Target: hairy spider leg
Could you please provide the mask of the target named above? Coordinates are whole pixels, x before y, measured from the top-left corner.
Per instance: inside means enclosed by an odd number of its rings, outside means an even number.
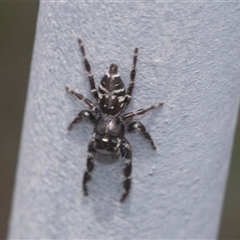
[[[130,119],[134,117],[134,116],[141,115],[149,111],[159,107],[163,105],[163,103],[158,103],[158,104],[150,106],[150,107],[144,109],[140,109],[134,112],[130,112],[125,114],[121,116],[122,120],[125,121]]]
[[[121,197],[120,200],[120,202],[123,202],[129,193],[131,186],[131,180],[132,162],[132,154],[131,147],[129,143],[126,139],[124,139],[120,148],[122,157],[123,157],[124,163],[125,164],[124,171],[124,177],[123,184],[124,192]]]
[[[82,100],[89,106],[91,110],[96,110],[97,108],[93,102],[87,98],[85,97],[81,94],[74,92],[76,91],[71,90],[67,87],[66,86],[66,91],[71,94],[78,98],[78,99]]]
[[[79,37],[78,40],[78,41],[80,48],[83,58],[86,71],[87,71],[90,84],[92,94],[96,101],[98,101],[98,94],[97,89],[96,89],[93,75],[91,71],[91,67],[86,56],[84,47],[82,43],[82,41]]]
[[[130,103],[132,95],[132,92],[134,87],[135,79],[136,71],[136,67],[138,52],[138,48],[135,48],[134,52],[133,61],[132,69],[130,75],[130,80],[129,85],[127,90],[126,99],[126,106]]]
[[[71,130],[75,124],[81,121],[82,117],[85,117],[89,119],[89,121],[90,119],[92,123],[95,123],[96,121],[96,119],[93,113],[87,110],[82,110],[84,111],[81,111],[78,115],[71,123],[68,128],[68,130]]]
[[[144,137],[149,141],[151,145],[154,150],[156,149],[156,147],[150,135],[147,131],[145,127],[141,122],[137,121],[130,123],[127,127],[127,129],[129,132],[134,130],[136,129],[140,130]]]
[[[88,146],[88,154],[87,158],[86,169],[83,178],[83,183],[82,181],[84,195],[87,196],[88,194],[87,182],[91,180],[91,174],[94,168],[94,163],[93,161],[96,153],[95,142],[94,138],[91,139]]]

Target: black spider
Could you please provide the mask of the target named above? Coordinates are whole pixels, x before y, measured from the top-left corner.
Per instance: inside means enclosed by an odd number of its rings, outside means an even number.
[[[74,124],[80,121],[84,117],[88,118],[94,125],[94,132],[88,146],[88,154],[86,166],[86,170],[83,177],[83,187],[84,195],[88,195],[87,183],[91,178],[91,174],[94,168],[94,162],[93,162],[96,152],[101,152],[105,154],[111,154],[115,156],[120,152],[124,160],[124,178],[123,182],[124,192],[119,200],[123,202],[128,194],[131,186],[132,156],[131,148],[129,143],[124,136],[126,131],[131,131],[135,129],[139,129],[143,135],[150,143],[153,149],[157,149],[150,135],[146,130],[145,126],[140,121],[130,121],[134,116],[143,114],[150,110],[160,107],[163,103],[156,104],[144,109],[140,109],[134,112],[125,113],[120,115],[129,104],[131,100],[132,93],[134,86],[138,48],[135,47],[132,70],[130,74],[130,80],[128,88],[126,90],[118,72],[118,68],[116,64],[111,64],[109,70],[102,79],[97,91],[94,80],[90,65],[86,57],[84,47],[80,38],[78,40],[84,63],[88,76],[92,94],[96,102],[96,104],[81,94],[75,92],[66,87],[67,91],[81,100],[82,100],[89,106],[90,110],[82,110],[67,128],[71,130]]]

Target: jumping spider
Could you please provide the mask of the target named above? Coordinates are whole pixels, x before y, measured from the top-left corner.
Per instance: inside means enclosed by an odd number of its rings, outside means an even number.
[[[130,145],[124,135],[126,131],[131,131],[135,129],[139,129],[143,135],[150,143],[153,149],[157,149],[150,135],[146,130],[145,126],[140,121],[130,121],[135,116],[143,114],[164,104],[160,103],[150,106],[150,107],[132,112],[121,114],[123,111],[130,103],[134,86],[134,82],[136,71],[136,67],[138,48],[135,48],[134,53],[132,71],[131,69],[129,86],[126,90],[118,72],[118,66],[115,64],[111,64],[109,70],[102,79],[97,91],[90,65],[86,56],[84,47],[80,38],[79,37],[78,41],[82,55],[84,64],[88,75],[91,91],[96,103],[94,103],[90,100],[82,95],[66,87],[67,92],[75,96],[86,103],[90,109],[81,111],[75,119],[71,123],[68,128],[69,130],[84,117],[88,118],[94,125],[94,130],[92,138],[89,143],[88,148],[88,153],[86,166],[86,170],[83,177],[83,189],[84,195],[88,195],[87,183],[91,179],[91,175],[94,168],[94,158],[97,152],[101,152],[105,154],[117,155],[120,152],[124,162],[124,175],[123,184],[124,192],[120,198],[120,202],[123,202],[129,193],[131,185],[132,157],[132,153]]]

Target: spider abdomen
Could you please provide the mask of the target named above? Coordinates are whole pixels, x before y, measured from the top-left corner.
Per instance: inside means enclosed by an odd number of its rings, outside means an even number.
[[[112,116],[117,115],[121,112],[124,107],[124,103],[126,92],[124,85],[120,76],[118,72],[118,68],[116,64],[111,64],[109,70],[104,76],[101,81],[98,89],[99,101],[99,106],[101,110],[104,114],[110,115]]]

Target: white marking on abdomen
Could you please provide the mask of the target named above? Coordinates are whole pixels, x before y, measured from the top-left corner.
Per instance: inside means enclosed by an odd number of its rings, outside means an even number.
[[[112,94],[119,93],[125,90],[125,88],[120,88],[122,89],[118,89],[111,91]]]
[[[118,100],[119,103],[124,101],[125,100],[125,96],[120,96],[119,95]]]
[[[109,72],[106,72],[106,74],[109,79],[109,77],[113,78],[121,76],[120,75],[119,73],[112,75],[111,76]]]
[[[124,87],[120,89],[116,89],[111,91],[108,90],[100,84],[99,87],[101,90],[105,92],[105,94],[110,96],[116,94],[120,93],[125,91],[125,88]],[[101,95],[101,93],[98,94]],[[104,95],[103,93],[102,95]]]
[[[100,84],[99,87],[100,89],[106,93],[109,93],[109,91]]]

